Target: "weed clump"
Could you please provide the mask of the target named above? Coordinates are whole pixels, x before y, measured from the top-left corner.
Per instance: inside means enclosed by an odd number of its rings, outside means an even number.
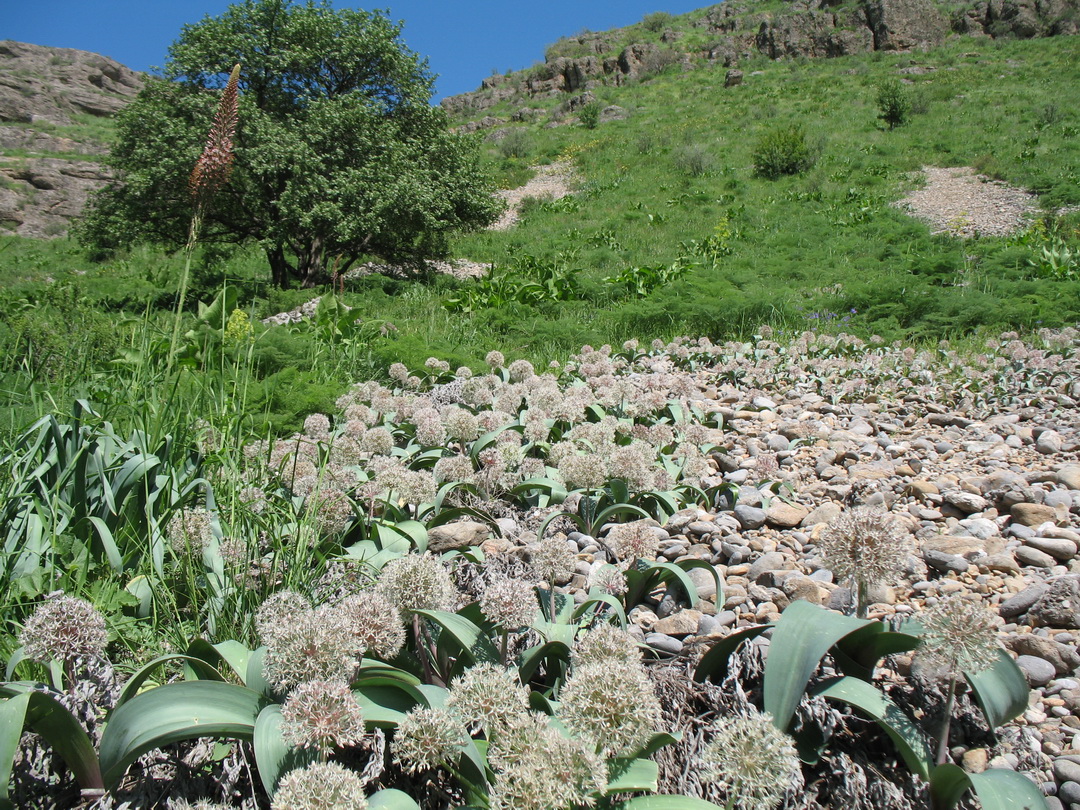
[[[784,175],[795,175],[803,173],[813,166],[815,157],[806,137],[805,131],[801,125],[794,124],[771,129],[759,140],[753,152],[753,162],[755,171],[758,175],[767,179],[776,179]]]

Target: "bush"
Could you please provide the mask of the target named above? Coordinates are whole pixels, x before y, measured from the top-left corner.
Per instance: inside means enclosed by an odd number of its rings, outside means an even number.
[[[674,19],[672,13],[661,11],[648,14],[642,19],[642,24],[645,29],[655,33],[663,30],[671,25]]]
[[[587,104],[581,108],[579,115],[579,119],[582,125],[589,129],[594,129],[599,125],[601,108],[599,103],[594,101]]]
[[[674,49],[668,48],[664,48],[647,53],[644,57],[642,63],[641,75],[646,76],[651,76],[659,74],[672,65],[677,64],[681,61],[682,55]]]
[[[531,148],[530,138],[525,129],[515,128],[506,131],[504,136],[498,142],[498,151],[505,159],[516,158],[527,158]]]
[[[897,80],[888,80],[878,86],[877,103],[880,112],[878,117],[886,123],[890,130],[907,122],[912,111],[912,102],[908,93]]]
[[[707,148],[700,144],[687,144],[676,151],[675,162],[679,169],[691,177],[699,177],[707,174],[713,170],[715,165],[714,157]]]
[[[757,174],[768,179],[775,179],[783,175],[793,175],[802,173],[813,166],[815,157],[806,139],[805,130],[800,125],[795,124],[772,129],[760,139],[753,152],[754,167]]]

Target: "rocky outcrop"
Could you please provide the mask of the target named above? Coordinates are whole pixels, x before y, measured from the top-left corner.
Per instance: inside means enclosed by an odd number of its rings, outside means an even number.
[[[1080,33],[1080,0],[979,0],[957,13],[938,0],[792,0],[780,14],[758,11],[755,3],[726,3],[712,7],[692,24],[717,36],[708,46],[692,52],[679,51],[679,33],[671,30],[660,43],[634,42],[614,53],[615,41],[626,41],[625,31],[583,35],[556,43],[546,62],[521,73],[490,77],[478,91],[444,99],[442,104],[450,113],[466,115],[488,109],[503,100],[583,92],[598,83],[619,84],[651,75],[676,62],[689,68],[695,60],[731,67],[757,53],[773,59],[801,57],[826,58],[881,50],[904,51],[930,48],[940,44],[952,33],[1026,38]]]
[[[36,123],[42,121],[60,125],[71,124],[73,114],[88,114],[101,117],[114,115],[136,96],[143,84],[139,74],[111,59],[97,54],[71,49],[52,48],[6,40],[0,42],[0,122]]]
[[[107,153],[107,146],[90,136],[79,136],[79,117],[111,118],[137,95],[144,82],[139,74],[111,59],[91,52],[47,47],[11,41],[0,41],[0,149],[22,152],[18,157],[0,157],[0,231],[31,237],[53,237],[65,233],[70,220],[80,215],[90,193],[108,180],[109,172],[95,160]]]

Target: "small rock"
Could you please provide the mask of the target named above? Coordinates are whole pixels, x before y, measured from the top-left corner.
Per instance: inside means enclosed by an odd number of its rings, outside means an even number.
[[[1024,545],[1034,548],[1047,554],[1058,560],[1066,562],[1077,555],[1077,544],[1069,539],[1045,536],[1036,536],[1025,540]]]
[[[1051,430],[1044,430],[1037,438],[1035,446],[1036,451],[1045,455],[1052,455],[1061,452],[1063,444],[1062,437],[1057,431]]]
[[[777,570],[792,570],[794,566],[785,555],[779,552],[770,552],[763,555],[750,565],[750,569],[747,576],[751,583],[755,583],[767,573]]]
[[[807,514],[799,525],[804,528],[809,528],[821,523],[828,523],[833,521],[841,514],[843,510],[841,505],[833,502],[829,502],[820,505]]]
[[[1033,625],[1060,628],[1073,628],[1080,627],[1080,576],[1069,576],[1058,579],[1052,583],[1047,591],[1029,610],[1029,618]]]
[[[969,565],[968,561],[957,555],[949,554],[931,549],[924,551],[923,556],[927,564],[936,570],[943,572],[965,573]]]
[[[438,526],[428,530],[428,550],[432,553],[440,553],[450,550],[481,545],[490,536],[490,528],[486,524],[474,521],[462,521]]]
[[[1062,802],[1068,805],[1080,804],[1080,783],[1073,781],[1068,781],[1059,785],[1058,789],[1057,798]]]
[[[1080,655],[1074,647],[1033,633],[1025,633],[1008,636],[1004,641],[1006,647],[1019,655],[1037,657],[1049,662],[1054,668],[1056,676],[1068,674],[1080,666]]]
[[[984,748],[975,748],[964,752],[961,763],[964,770],[969,773],[981,773],[986,770],[989,761],[988,751]]]
[[[979,495],[961,490],[950,490],[944,494],[944,502],[954,506],[965,514],[970,514],[985,511],[989,506],[989,502],[984,498]]]
[[[1080,465],[1073,464],[1062,467],[1055,475],[1057,483],[1071,490],[1075,491],[1080,490]]]
[[[767,518],[767,514],[765,510],[757,507],[740,504],[736,504],[734,511],[735,516],[743,529],[751,530],[759,528],[765,524]]]
[[[703,614],[699,611],[691,609],[685,609],[657,621],[653,627],[653,632],[657,634],[663,634],[668,636],[679,637],[696,634]]]
[[[1044,583],[1038,583],[1028,587],[1001,603],[998,610],[1000,615],[1005,619],[1015,618],[1025,613],[1049,590],[1050,586]]]
[[[1056,563],[1055,559],[1049,555],[1039,550],[1025,544],[1017,548],[1014,553],[1016,558],[1022,565],[1048,569],[1053,567]]]
[[[799,526],[808,513],[808,510],[801,506],[789,504],[778,500],[771,505],[766,512],[766,524],[778,528],[794,528]]]
[[[1034,527],[1046,522],[1053,522],[1056,518],[1056,510],[1052,507],[1043,504],[1027,503],[1018,503],[1012,506],[1010,512],[1014,521],[1025,526]]]
[[[1067,758],[1059,757],[1053,762],[1053,771],[1055,779],[1059,782],[1066,782],[1070,781],[1080,783],[1080,764]]]
[[[645,634],[645,643],[650,647],[659,651],[675,655],[679,654],[683,648],[683,641],[663,634],[653,632]]]

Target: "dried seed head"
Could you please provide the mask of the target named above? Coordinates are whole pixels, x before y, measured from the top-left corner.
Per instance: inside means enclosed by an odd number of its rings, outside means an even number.
[[[174,552],[179,556],[199,554],[210,544],[214,537],[212,526],[212,514],[204,508],[183,508],[176,512],[170,519],[166,527],[166,536]]]
[[[843,513],[824,529],[817,542],[824,563],[839,581],[852,581],[863,595],[870,586],[889,583],[902,571],[913,546],[911,535],[895,518],[879,508],[861,506]]]
[[[455,761],[468,742],[468,738],[460,720],[445,709],[417,707],[408,712],[398,726],[392,746],[395,760],[402,768],[411,773],[437,767],[447,762]]]
[[[501,728],[512,718],[528,712],[529,692],[521,683],[516,673],[503,667],[492,664],[480,664],[469,669],[461,676],[452,681],[446,703],[447,707],[469,723],[480,724],[491,735],[491,730]]]
[[[203,151],[195,166],[189,179],[189,189],[197,209],[205,207],[216,193],[228,182],[234,158],[234,142],[238,120],[238,87],[240,68],[238,63],[233,69],[222,95]]]
[[[323,810],[330,807],[336,810],[364,810],[368,807],[363,783],[358,775],[334,762],[312,764],[305,768],[292,770],[283,777],[271,805],[271,810]]]
[[[628,752],[644,744],[656,730],[661,718],[660,705],[653,685],[640,663],[624,663],[614,659],[601,659],[575,668],[560,692],[560,703],[556,714],[574,734],[613,754]]]
[[[312,607],[311,603],[307,598],[292,590],[283,590],[275,593],[265,600],[256,613],[255,624],[257,632],[263,644],[270,645],[274,637],[281,631],[295,624],[297,618]]]
[[[107,644],[106,624],[103,615],[89,602],[79,598],[61,595],[39,605],[24,626],[20,639],[27,657],[36,662],[45,663],[54,660],[70,662],[101,657]]]
[[[490,796],[492,810],[548,810],[552,808],[591,806],[595,801],[594,794],[602,793],[607,783],[607,762],[592,750],[590,741],[568,738],[552,726],[547,717],[536,714],[519,714],[492,736],[487,758],[496,775]]]
[[[409,554],[384,565],[376,589],[408,617],[418,610],[452,610],[458,600],[458,594],[447,569],[434,557],[429,555]]]
[[[504,578],[499,578],[487,585],[480,599],[480,608],[486,618],[508,630],[516,630],[530,625],[535,617],[538,606],[535,590],[532,584],[523,580]]]
[[[609,531],[605,540],[620,560],[630,565],[640,559],[650,560],[655,558],[659,548],[659,536],[647,522],[637,521],[632,523],[616,525]]]
[[[613,624],[603,623],[595,626],[577,639],[571,652],[571,663],[574,668],[595,662],[610,662],[616,665],[637,666],[641,664],[641,650],[636,640],[626,631]]]
[[[801,766],[790,738],[773,725],[770,715],[752,709],[749,717],[725,717],[713,730],[715,735],[700,754],[703,780],[716,783],[726,794],[732,806],[746,810],[766,810],[779,804],[791,780],[792,774]]]
[[[384,594],[373,590],[368,590],[345,599],[339,606],[345,617],[346,625],[369,654],[386,661],[394,658],[405,644],[406,632],[397,608]]]
[[[974,674],[991,669],[997,660],[999,647],[994,615],[982,605],[957,595],[940,599],[936,604],[922,612],[918,618],[924,629],[917,653],[931,669],[945,669],[951,676],[964,672]]]
[[[343,613],[330,605],[300,612],[287,624],[278,625],[266,637],[267,649],[264,661],[264,668],[268,681],[283,693],[300,683],[316,680],[349,682],[363,654],[363,648],[356,636],[350,633]]]
[[[531,552],[530,561],[536,577],[545,582],[557,582],[566,580],[574,574],[576,565],[576,555],[571,551],[567,541],[551,536],[541,539]]]
[[[364,718],[359,704],[347,685],[343,682],[309,681],[298,685],[292,690],[282,707],[281,736],[286,743],[297,748],[314,748],[324,758],[334,750],[358,744],[365,734]]]

